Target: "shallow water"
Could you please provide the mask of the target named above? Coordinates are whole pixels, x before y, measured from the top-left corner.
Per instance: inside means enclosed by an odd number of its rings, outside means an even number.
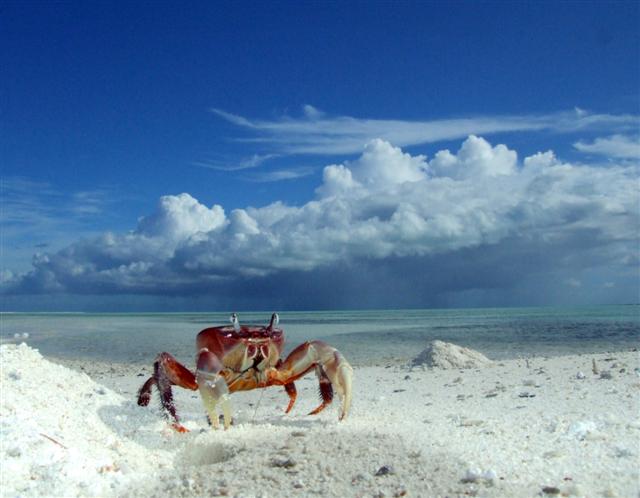
[[[287,335],[287,351],[306,340],[322,339],[338,347],[353,364],[383,364],[409,360],[419,353],[430,339],[439,339],[477,349],[495,360],[533,355],[552,355],[613,351],[640,346],[640,305],[567,308],[521,308],[422,310],[389,310],[317,312],[280,312],[280,325]],[[0,342],[15,342],[14,334],[30,334],[26,342],[46,355],[120,362],[151,362],[159,351],[168,351],[187,364],[193,363],[195,334],[208,326],[228,323],[228,313],[156,313],[128,314],[2,313],[0,317]],[[268,323],[270,312],[240,314],[241,323]]]

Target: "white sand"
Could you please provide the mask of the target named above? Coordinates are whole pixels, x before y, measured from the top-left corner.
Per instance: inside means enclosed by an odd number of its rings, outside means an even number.
[[[580,496],[638,496],[640,452],[640,360],[637,352],[577,356],[507,361],[480,368],[444,370],[402,367],[363,367],[355,369],[353,409],[348,420],[338,423],[336,406],[313,418],[303,415],[318,403],[314,376],[298,382],[299,400],[291,415],[282,414],[288,397],[278,388],[233,394],[235,425],[227,432],[209,430],[196,393],[177,390],[177,405],[190,434],[173,433],[155,407],[142,408],[135,405],[135,392],[145,378],[136,376],[139,369],[74,362],[99,379],[100,385],[86,375],[45,360],[37,352],[24,344],[0,346],[1,384],[0,424],[1,496],[306,496],[545,496],[544,492]],[[604,376],[592,372],[592,359]]]
[[[490,365],[491,361],[481,353],[474,350],[438,340],[435,340],[430,342],[424,350],[411,362],[412,366],[423,366],[431,368],[452,369],[463,369],[484,367]]]

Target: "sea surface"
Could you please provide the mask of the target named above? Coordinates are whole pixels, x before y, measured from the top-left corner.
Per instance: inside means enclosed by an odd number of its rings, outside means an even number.
[[[553,356],[571,354],[625,350],[640,347],[640,305],[564,308],[509,308],[485,309],[331,311],[280,313],[280,327],[284,329],[287,340],[286,352],[305,340],[321,339],[335,346],[355,365],[386,365],[409,361],[423,350],[429,340],[438,339],[479,350],[492,359],[504,359],[535,355]],[[228,313],[119,313],[99,314],[69,313],[1,313],[0,318],[0,343],[26,342],[46,356],[128,363],[151,363],[158,352],[169,351],[189,366],[194,362],[195,335],[204,328],[228,323]],[[271,316],[269,312],[239,313],[241,323],[266,324]]]

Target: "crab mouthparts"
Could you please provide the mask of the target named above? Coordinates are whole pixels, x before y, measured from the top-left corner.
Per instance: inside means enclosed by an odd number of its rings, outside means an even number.
[[[268,344],[249,344],[247,347],[247,358],[252,359],[258,359],[267,358],[269,355],[269,348]]]

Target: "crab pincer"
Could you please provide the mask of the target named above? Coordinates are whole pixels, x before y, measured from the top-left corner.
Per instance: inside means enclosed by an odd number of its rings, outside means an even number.
[[[222,409],[224,420],[224,428],[228,429],[231,423],[231,403],[229,397],[229,390],[226,382],[224,378],[220,373],[223,369],[223,365],[215,354],[211,353],[208,349],[204,348],[198,353],[196,372],[196,379],[203,404],[210,421],[214,428],[219,428],[218,414],[215,407],[220,404]]]
[[[352,394],[352,383],[353,369],[338,350],[321,341],[310,341],[302,344],[293,350],[283,362],[279,364],[277,368],[272,368],[267,371],[267,377],[271,385],[284,385],[286,389],[297,379],[314,369],[319,381],[319,391],[322,403],[308,414],[312,415],[318,414],[333,401],[334,389],[342,402],[342,408],[340,414],[340,421],[346,417],[350,409]],[[287,408],[287,412],[292,408],[295,396]]]

